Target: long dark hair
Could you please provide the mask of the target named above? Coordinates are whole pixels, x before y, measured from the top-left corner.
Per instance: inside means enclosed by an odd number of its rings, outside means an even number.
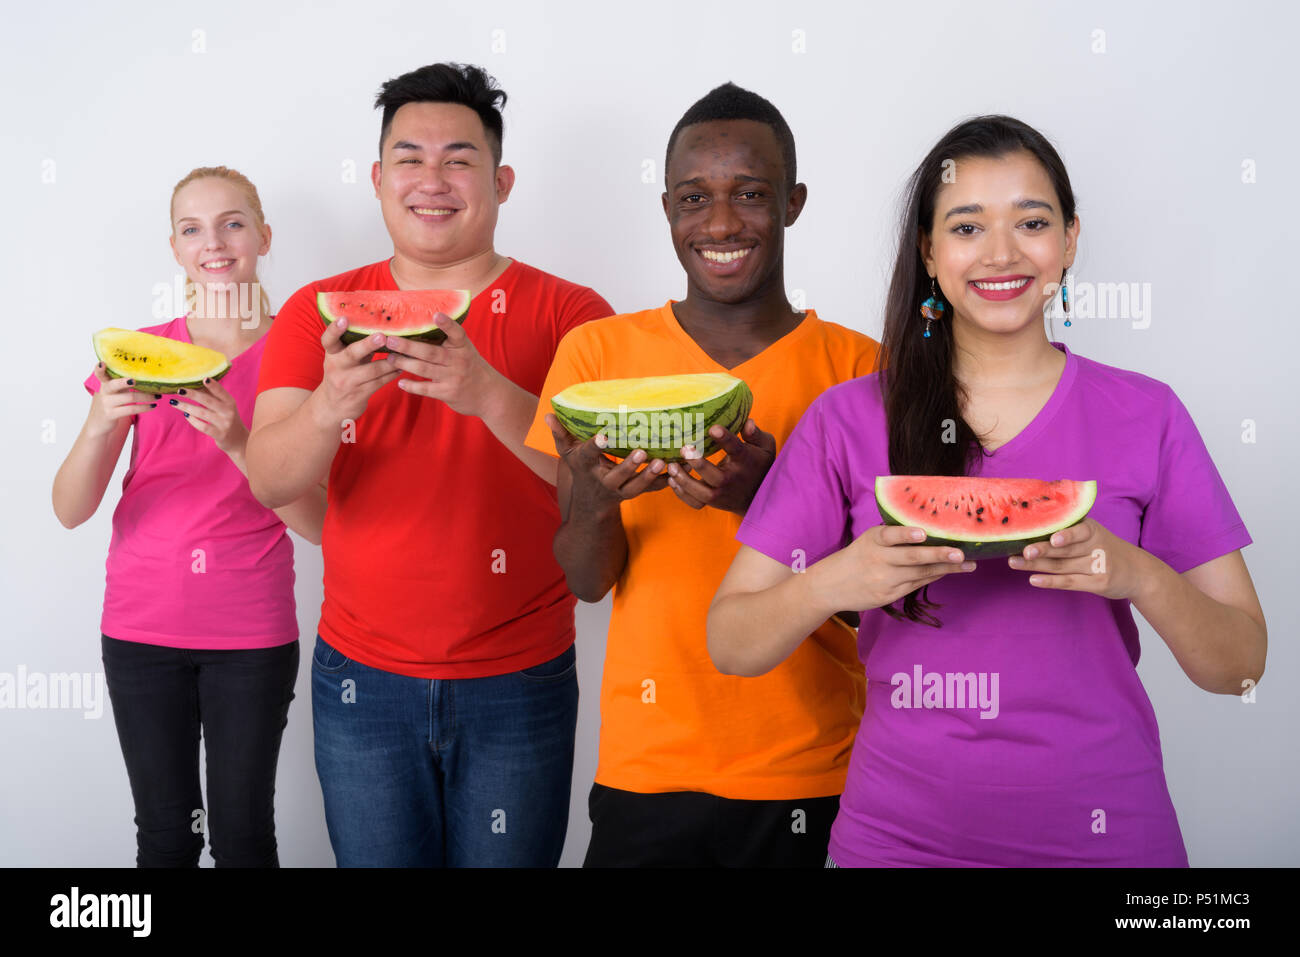
[[[897,255],[886,303],[881,347],[877,363],[887,422],[890,471],[897,475],[969,475],[985,453],[978,437],[961,415],[964,396],[955,377],[951,305],[939,291],[945,305],[944,320],[931,324],[931,336],[924,339],[920,304],[931,296],[931,282],[918,248],[918,239],[933,229],[937,195],[952,164],[961,159],[1002,157],[1023,150],[1033,155],[1046,171],[1056,191],[1066,227],[1075,220],[1076,204],[1068,175],[1059,154],[1044,136],[1023,122],[1004,115],[986,115],[957,124],[936,143],[909,179],[903,202]],[[925,609],[936,608],[923,587],[905,596],[902,611],[890,606],[881,609],[892,617],[939,627],[940,622]]]

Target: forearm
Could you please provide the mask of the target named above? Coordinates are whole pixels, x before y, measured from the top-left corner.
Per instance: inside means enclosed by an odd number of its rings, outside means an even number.
[[[276,509],[291,505],[319,484],[328,471],[340,442],[345,422],[331,421],[327,412],[319,407],[319,392],[314,392],[286,417],[258,428],[248,438],[245,455],[247,473],[252,493],[266,507]]]
[[[539,398],[493,370],[491,393],[480,417],[485,425],[499,441],[536,474],[553,486],[557,483],[558,460],[553,455],[538,451],[525,445],[525,439],[536,412]]]
[[[769,588],[753,592],[737,592],[716,597],[707,615],[707,647],[715,667],[724,674],[754,676],[765,674],[789,657],[804,639],[836,613],[821,601],[816,589],[817,565],[801,573],[793,572],[783,581]]]
[[[325,488],[318,483],[309,487],[301,497],[286,505],[273,508],[274,512],[286,526],[313,544],[321,544],[323,524],[327,498]],[[226,453],[234,465],[247,477],[249,473],[246,460],[247,439],[243,447],[231,450]]]
[[[1241,610],[1211,598],[1163,562],[1144,552],[1151,566],[1144,571],[1142,593],[1133,597],[1133,605],[1169,647],[1182,669],[1197,686],[1213,693],[1240,694],[1262,677],[1267,641],[1264,624]]]
[[[553,544],[554,555],[564,571],[569,588],[581,600],[591,602],[600,601],[615,584],[627,562],[627,542],[618,504],[599,510],[582,508],[576,501],[569,506],[567,517],[557,532]]]
[[[67,528],[75,528],[91,517],[99,506],[115,468],[131,424],[129,419],[120,419],[110,433],[94,433],[89,430],[89,424],[84,425],[67,457],[55,477],[52,493],[52,502],[57,519]]]
[[[307,490],[305,494],[291,504],[274,509],[275,514],[292,530],[314,545],[320,545],[322,540],[323,523],[326,510],[327,496],[326,490],[318,484]]]

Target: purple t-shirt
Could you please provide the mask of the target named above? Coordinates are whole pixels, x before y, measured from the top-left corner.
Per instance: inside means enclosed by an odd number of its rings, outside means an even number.
[[[894,620],[877,609],[864,611],[857,645],[868,679],[867,701],[829,849],[840,866],[1083,865],[1120,866],[1187,866],[1187,857],[1165,780],[1156,716],[1136,672],[1140,643],[1130,604],[1075,591],[1037,589],[1002,559],[981,560],[974,572],[950,574],[928,587],[941,628]],[[1114,534],[1150,552],[1180,573],[1250,544],[1249,536],[1188,412],[1167,384],[1080,357],[1054,342],[1066,355],[1065,371],[1047,404],[1025,429],[982,461],[980,474],[990,477],[1097,480],[1098,496],[1090,516]],[[750,508],[737,536],[741,542],[787,565],[800,558],[809,567],[882,522],[874,497],[875,477],[889,474],[886,423],[877,374],[834,386],[813,402],[786,443]]]

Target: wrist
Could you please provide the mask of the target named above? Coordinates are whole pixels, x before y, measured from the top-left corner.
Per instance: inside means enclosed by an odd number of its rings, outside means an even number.
[[[848,607],[843,601],[836,601],[833,587],[827,581],[834,575],[834,562],[836,555],[832,554],[799,573],[794,573],[797,580],[801,582],[801,602],[816,612],[819,618],[829,618],[842,609]]]
[[[479,418],[490,427],[501,422],[508,414],[515,391],[523,391],[489,365],[484,363],[478,381],[466,392],[477,398],[465,410],[464,414]],[[532,404],[536,405],[536,396]]]
[[[308,416],[309,420],[316,430],[322,434],[331,433],[340,434],[346,416],[339,415],[330,407],[330,403],[323,395],[323,385],[312,392],[303,404]]]
[[[1148,552],[1135,546],[1135,565],[1134,584],[1129,599],[1140,611],[1142,606],[1148,604],[1158,592],[1167,586],[1169,573],[1176,575],[1171,567]]]

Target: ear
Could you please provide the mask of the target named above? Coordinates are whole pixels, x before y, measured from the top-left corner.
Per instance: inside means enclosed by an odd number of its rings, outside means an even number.
[[[495,175],[495,180],[498,204],[505,203],[517,179],[512,166],[502,165],[497,167]]]
[[[805,206],[807,198],[807,189],[805,184],[797,183],[789,195],[787,201],[784,226],[789,227],[795,223]]]
[[[937,268],[934,261],[933,250],[933,244],[929,234],[922,232],[918,232],[918,252],[926,268],[928,275],[933,279],[937,273]]]
[[[661,194],[661,203],[666,219],[671,223],[671,215],[669,211],[669,197],[666,191]]]
[[[174,232],[169,237],[169,244],[172,250],[175,259],[178,265],[183,265],[178,251],[176,247],[176,240]]]
[[[271,243],[272,231],[269,224],[263,224],[263,228],[262,233],[263,237],[263,241],[258,253],[259,256],[265,256],[269,251]]]
[[[1065,268],[1068,269],[1073,265],[1077,252],[1077,242],[1080,229],[1080,221],[1077,213],[1071,225],[1066,230],[1066,243],[1064,261]]]
[[[381,176],[381,161],[377,160],[372,164],[371,175],[372,184],[374,189],[375,197],[379,198],[380,194]]]

